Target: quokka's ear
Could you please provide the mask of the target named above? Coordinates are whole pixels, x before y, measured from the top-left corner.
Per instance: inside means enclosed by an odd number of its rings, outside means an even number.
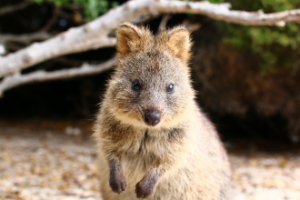
[[[119,54],[119,57],[123,58],[126,55],[130,53],[134,53],[138,51],[142,48],[143,48],[147,31],[140,28],[130,23],[126,22],[120,26],[117,32],[117,42],[116,47]]]
[[[175,55],[177,57],[186,62],[188,61],[190,57],[190,53],[191,43],[189,35],[190,35],[188,31],[183,27],[179,27],[176,27],[168,31],[168,39],[167,44],[173,52]]]

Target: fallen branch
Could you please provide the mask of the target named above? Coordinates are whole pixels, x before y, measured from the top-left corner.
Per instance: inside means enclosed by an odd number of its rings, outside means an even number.
[[[148,12],[147,11],[151,5],[152,0],[147,1],[141,0],[136,1],[131,1],[110,11],[101,17],[81,27],[73,28],[68,31],[46,41],[41,43],[36,43],[15,53],[0,58],[0,78],[11,73],[15,73],[30,66],[46,60],[52,58],[62,55],[79,52],[102,47],[113,46],[115,45],[115,39],[113,44],[109,42],[107,36],[110,31],[118,27],[119,24],[125,20],[129,20],[130,21]],[[109,41],[113,41],[111,38]]]
[[[214,19],[234,23],[245,25],[257,25],[280,26],[284,26],[286,22],[300,22],[300,9],[289,10],[275,13],[266,14],[261,10],[254,12],[240,11],[230,10],[231,5],[229,3],[213,4],[207,2],[193,2],[171,1],[161,0],[158,6],[156,3],[156,5],[158,12],[163,13],[187,13],[200,14],[205,15]]]
[[[21,70],[43,61],[59,56],[107,46],[106,42],[108,33],[118,27],[120,23],[127,21],[131,21],[143,15],[162,13],[187,13],[202,14],[210,17],[214,19],[241,24],[250,25],[278,25],[282,26],[286,22],[291,21],[298,22],[300,19],[300,10],[292,10],[269,14],[265,14],[261,11],[257,12],[233,11],[229,9],[231,5],[227,3],[217,4],[212,4],[208,2],[191,2],[179,1],[157,0],[137,0],[133,1],[130,1],[116,8],[111,10],[107,13],[99,18],[83,26],[77,28],[73,28],[53,38],[41,43],[35,44],[17,52],[4,57],[0,58],[0,78],[11,73],[15,73]],[[114,44],[110,42],[108,46],[113,46]]]
[[[116,58],[112,58],[112,59],[100,64],[93,65],[85,63],[80,67],[76,68],[59,70],[53,72],[39,71],[33,72],[28,74],[24,74],[16,73],[12,75],[5,77],[0,84],[0,98],[3,94],[3,92],[9,89],[25,84],[37,82],[43,82],[58,79],[67,79],[80,76],[92,75],[95,74],[100,73],[109,69],[116,63]]]
[[[20,71],[43,61],[63,55],[104,47],[113,47],[116,43],[116,39],[107,36],[124,21],[138,21],[146,17],[159,15],[165,13],[190,13],[206,15],[214,19],[240,24],[249,25],[259,25],[282,26],[287,22],[300,22],[300,9],[292,10],[269,14],[265,14],[261,11],[255,12],[238,11],[230,10],[230,3],[212,4],[208,2],[193,2],[161,0],[137,0],[130,1],[112,10],[95,20],[80,27],[74,28],[52,38],[40,43],[36,43],[28,47],[3,57],[0,57],[0,78],[10,74],[15,74],[4,78],[0,84],[0,92],[22,84],[38,81],[44,81],[77,76],[82,75],[86,75],[89,70],[84,70],[81,68],[62,70],[55,72],[34,72],[30,74],[21,75]],[[24,41],[28,38],[22,36],[14,40]],[[8,40],[9,36],[2,36],[2,41]]]

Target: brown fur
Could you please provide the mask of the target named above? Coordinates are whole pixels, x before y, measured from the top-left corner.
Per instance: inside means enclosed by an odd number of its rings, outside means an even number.
[[[188,31],[181,26],[161,33],[155,37],[147,29],[137,27],[129,23],[124,23],[117,32],[117,46],[119,62],[115,72],[109,83],[95,126],[95,131],[94,135],[97,141],[100,161],[100,172],[101,192],[104,200],[133,200],[139,198],[145,198],[151,200],[224,200],[230,183],[230,172],[226,154],[219,140],[215,129],[211,123],[199,109],[194,100],[194,92],[191,86],[189,71],[187,64],[190,55],[189,50],[191,45]],[[159,123],[155,126],[150,126],[145,123],[144,113],[152,109],[159,111],[161,118]],[[131,87],[133,80],[139,80],[141,87],[141,91],[134,91]],[[173,93],[166,93],[169,84],[173,84],[175,89]]]

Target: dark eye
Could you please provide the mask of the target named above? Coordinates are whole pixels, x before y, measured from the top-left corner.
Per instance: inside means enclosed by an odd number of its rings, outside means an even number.
[[[134,80],[132,83],[132,87],[131,88],[135,91],[140,91],[141,89],[141,85],[139,81],[138,80]]]
[[[173,84],[169,84],[167,88],[167,93],[173,93],[174,91],[174,85]]]

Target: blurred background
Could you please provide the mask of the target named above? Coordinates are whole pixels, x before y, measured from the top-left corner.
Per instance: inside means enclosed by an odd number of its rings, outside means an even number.
[[[164,19],[167,27],[183,24],[190,30],[194,42],[192,50],[193,56],[190,64],[194,86],[197,91],[197,100],[204,111],[215,124],[228,151],[233,168],[233,176],[238,192],[236,199],[300,199],[300,155],[299,151],[300,127],[300,26],[296,23],[287,23],[284,27],[272,26],[249,26],[217,21],[202,15],[186,14],[163,15],[150,18],[139,24],[149,26],[154,33],[158,32],[160,24]],[[0,101],[0,199],[50,199],[79,199],[97,199],[97,185],[96,154],[90,138],[94,116],[98,110],[98,104],[105,89],[105,85],[113,70],[108,70],[99,74],[63,80],[58,80],[24,85],[5,91]],[[45,40],[73,27],[80,26],[104,14],[110,9],[123,4],[127,0],[44,0],[0,0],[0,46],[4,49],[2,54],[15,52],[33,43]],[[115,55],[115,47],[87,51],[55,58],[41,63],[22,71],[22,75],[38,70],[53,71],[81,66],[84,62],[93,63],[100,63]],[[212,3],[230,2],[233,10],[257,11],[262,10],[266,13],[270,13],[299,8],[300,2],[296,0],[246,0],[242,1],[232,0],[211,0]],[[29,35],[41,33],[41,37],[21,39],[17,35]],[[1,34],[13,36],[8,39],[1,38]]]

